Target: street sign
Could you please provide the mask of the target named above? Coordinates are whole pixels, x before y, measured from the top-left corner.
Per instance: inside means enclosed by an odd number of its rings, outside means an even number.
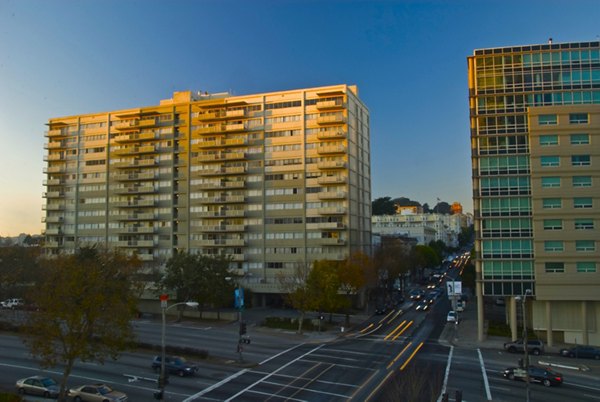
[[[243,288],[239,287],[234,290],[234,292],[235,308],[242,309],[243,309],[244,305],[244,293]]]
[[[448,296],[460,296],[462,293],[462,285],[461,281],[449,281],[446,283],[447,287],[447,292]]]
[[[168,294],[162,294],[159,296],[161,303],[161,308],[167,308],[168,298]]]

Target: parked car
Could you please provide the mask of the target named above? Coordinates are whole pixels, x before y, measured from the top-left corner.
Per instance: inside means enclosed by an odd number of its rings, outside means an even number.
[[[580,345],[574,347],[562,349],[560,351],[560,355],[567,357],[584,358],[592,358],[600,361],[600,348],[589,346]]]
[[[549,369],[535,366],[529,366],[528,372],[529,372],[530,383],[540,383],[547,387],[555,385],[561,385],[563,381],[563,376],[561,374]],[[526,381],[526,372],[524,368],[511,367],[504,370],[503,376],[511,380],[517,380]]]
[[[69,390],[68,396],[75,402],[126,402],[128,399],[125,393],[113,390],[112,388],[105,384],[93,384],[89,385],[83,385]]]
[[[16,381],[16,387],[19,394],[23,395],[25,394],[42,396],[46,398],[56,398],[59,397],[60,387],[54,379],[47,377],[39,375],[21,379]]]
[[[449,311],[447,315],[447,322],[459,323],[458,322],[458,316],[456,312],[454,311]]]
[[[466,307],[466,301],[462,300],[458,300],[456,306],[456,311],[459,312],[463,312]]]
[[[176,356],[165,356],[165,371],[168,373],[172,373],[177,375],[181,377],[193,375],[198,370],[197,366],[187,361],[185,358]],[[151,366],[156,373],[160,372],[161,368],[161,356],[155,356],[152,362]]]
[[[528,353],[535,355],[539,355],[544,352],[544,343],[540,340],[536,340],[532,339],[527,341],[527,347]],[[524,347],[522,339],[518,339],[517,341],[504,343],[504,349],[511,353],[524,352]]]
[[[11,298],[0,302],[0,307],[6,309],[14,309],[21,308],[25,305],[23,299],[17,298]]]

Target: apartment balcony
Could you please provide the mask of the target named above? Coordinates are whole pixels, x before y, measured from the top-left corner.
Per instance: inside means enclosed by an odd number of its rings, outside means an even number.
[[[345,199],[347,195],[347,193],[343,191],[339,191],[335,192],[324,192],[318,193],[318,198],[321,200],[343,199]]]
[[[61,244],[59,242],[55,241],[46,240],[44,244],[44,247],[47,248],[57,248],[61,247]]]
[[[65,194],[63,192],[55,191],[50,191],[42,193],[43,198],[59,198],[64,197]]]
[[[47,179],[43,181],[43,185],[48,186],[57,186],[62,185],[65,183],[60,179]]]
[[[152,221],[158,218],[157,217],[154,213],[135,213],[133,214],[122,214],[115,217],[119,220],[124,221]]]
[[[199,114],[198,116],[194,118],[200,121],[208,121],[221,120],[226,118],[226,114],[225,111],[215,111],[213,112],[208,112]]]
[[[312,230],[320,229],[339,230],[345,230],[347,226],[343,223],[337,222],[321,222],[319,223],[307,223],[306,225],[307,229]]]
[[[47,216],[42,218],[42,222],[47,223],[61,223],[64,221],[64,217],[60,216]]]
[[[61,129],[53,129],[46,131],[46,136],[50,138],[63,137],[65,137],[69,135],[69,133],[67,130]]]
[[[309,245],[312,246],[318,245],[331,246],[342,246],[346,245],[346,240],[338,238],[322,238],[320,239],[312,239],[308,240]]]
[[[58,153],[52,153],[48,155],[44,155],[43,161],[59,161],[63,159],[63,157]]]
[[[245,188],[245,181],[241,180],[233,180],[235,181],[217,182],[213,182],[190,185],[193,190],[197,189],[204,190],[215,190],[228,189]]]
[[[210,197],[198,198],[197,201],[202,204],[214,204],[237,203],[244,203],[246,198],[242,195],[243,196],[222,196]]]
[[[317,150],[318,154],[345,154],[347,151],[347,147],[342,145],[318,145]]]
[[[328,170],[337,169],[345,169],[347,165],[345,161],[323,161],[317,163],[317,167],[320,169]]]
[[[343,130],[329,130],[325,131],[321,131],[317,132],[317,138],[322,140],[337,139],[343,139],[347,138],[347,133]]]
[[[58,211],[66,209],[64,204],[46,204],[41,206],[43,210],[52,211]]]
[[[317,124],[323,125],[336,124],[342,124],[346,122],[346,118],[341,114],[337,114],[333,115],[321,115],[317,117]]]
[[[152,193],[156,192],[154,186],[148,185],[150,186],[137,186],[122,188],[115,189],[112,191],[116,194],[145,194]]]
[[[241,262],[245,261],[246,259],[246,258],[245,254],[231,254],[229,255],[232,261]]]
[[[120,233],[141,234],[152,234],[156,232],[156,228],[155,227],[145,226],[124,226],[126,227],[119,228],[118,231]]]
[[[114,137],[115,142],[139,142],[144,141],[155,140],[159,139],[159,135],[153,132],[148,133],[123,134]]]
[[[46,228],[44,232],[45,235],[62,235],[62,230],[59,228]]]
[[[242,166],[237,167],[220,167],[209,169],[211,168],[207,168],[200,170],[196,171],[195,173],[202,176],[214,176],[229,175],[246,174],[246,168]]]
[[[157,152],[157,148],[151,144],[146,146],[132,147],[127,147],[117,148],[112,150],[113,154],[118,155],[131,155],[142,154],[153,153]]]
[[[245,217],[245,211],[241,209],[239,210],[231,210],[211,211],[191,212],[190,214],[192,218],[206,218],[208,219],[213,218],[217,219],[228,218]]]
[[[134,207],[151,207],[155,206],[155,201],[153,200],[137,200],[135,201],[119,201],[112,204],[112,206],[117,207],[127,208]]]
[[[67,148],[67,143],[63,141],[51,141],[49,142],[44,144],[44,148],[49,149],[62,149]]]
[[[224,125],[224,128],[226,132],[237,132],[246,131],[247,129],[246,125],[243,123],[237,123],[233,124],[228,124]]]
[[[340,109],[344,108],[344,104],[342,100],[324,100],[322,101],[317,101],[316,106],[317,110],[331,110]]]
[[[143,173],[118,174],[114,176],[113,175],[113,179],[119,181],[134,181],[153,180],[159,177],[158,176],[155,172],[145,172]]]
[[[343,207],[329,207],[325,208],[318,208],[318,213],[322,215],[345,215],[347,212],[347,208]]]
[[[66,171],[66,166],[64,165],[61,165],[57,166],[53,166],[45,167],[43,170],[44,173],[50,173],[48,174],[57,173],[65,173]]]
[[[212,247],[224,247],[228,246],[233,247],[241,247],[245,246],[245,241],[242,239],[212,239],[208,240],[202,240],[198,241],[199,246]]]
[[[157,162],[153,159],[142,159],[140,160],[134,160],[114,163],[111,167],[122,169],[128,168],[147,167],[152,167],[157,166]]]
[[[111,128],[117,130],[139,130],[138,120],[129,120],[127,121],[116,121],[112,123]]]
[[[138,121],[138,123],[139,127],[143,128],[147,128],[157,126],[158,120],[158,119],[154,117],[152,118],[145,118]]]
[[[121,241],[117,242],[117,247],[121,247],[125,248],[130,247],[154,247],[154,243],[153,240],[130,240],[126,241]]]
[[[198,128],[198,129],[194,131],[198,134],[211,134],[220,133],[224,132],[224,126],[220,124],[218,125]]]
[[[346,177],[342,176],[322,176],[317,179],[318,184],[324,184],[322,185],[331,184],[342,184],[346,183],[347,179]]]
[[[204,232],[245,232],[245,225],[205,225],[201,226],[194,227],[193,231]]]
[[[247,145],[247,140],[242,138],[237,138],[235,139],[231,139],[207,140],[199,141],[198,143],[192,144],[192,150],[196,149],[219,148],[234,146],[243,146]]]

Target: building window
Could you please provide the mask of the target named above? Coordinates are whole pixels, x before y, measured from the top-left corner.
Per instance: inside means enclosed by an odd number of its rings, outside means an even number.
[[[562,230],[562,220],[560,219],[544,219],[543,222],[543,229],[546,230]]]
[[[570,137],[570,144],[573,145],[588,145],[590,142],[589,138],[589,134],[571,134]]]
[[[540,135],[539,138],[539,145],[542,146],[549,146],[558,145],[558,135]]]
[[[585,262],[577,262],[576,264],[576,268],[578,273],[595,273],[596,271],[596,263],[592,261],[587,261]]]
[[[592,185],[592,177],[590,176],[576,176],[572,177],[572,183],[573,187],[591,187]]]
[[[544,198],[542,201],[542,205],[544,209],[557,209],[562,207],[561,199],[559,198]]]
[[[541,162],[541,166],[544,167],[556,167],[560,166],[560,160],[559,156],[541,156],[540,160]]]
[[[586,113],[573,113],[569,114],[569,123],[572,124],[587,124],[588,122],[588,114]]]
[[[590,155],[573,155],[572,154],[571,159],[572,166],[590,166],[591,164],[591,159]]]
[[[541,184],[542,188],[560,187],[560,177],[542,177],[541,180]]]
[[[573,207],[579,209],[588,208],[592,208],[592,198],[590,197],[575,197],[573,200]]]
[[[560,252],[564,251],[564,245],[562,241],[545,241],[544,244],[544,251],[549,252]]]
[[[574,224],[575,231],[576,230],[593,230],[594,228],[594,223],[593,219],[589,218],[583,218],[579,219],[575,219]]]
[[[595,251],[595,241],[591,240],[577,240],[575,246],[576,251]]]
[[[541,125],[555,125],[558,123],[558,119],[556,114],[545,114],[543,115],[539,115],[538,118],[538,124]]]
[[[564,263],[560,262],[546,262],[545,265],[545,272],[548,273],[564,273]]]

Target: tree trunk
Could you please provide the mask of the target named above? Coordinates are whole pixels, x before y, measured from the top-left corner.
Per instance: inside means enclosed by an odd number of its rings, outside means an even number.
[[[68,401],[67,392],[68,390],[66,384],[67,386],[67,380],[70,375],[74,363],[74,359],[69,359],[69,360],[65,366],[61,380],[60,387],[59,395],[57,401],[58,402],[66,402]]]
[[[298,329],[297,333],[299,334],[303,334],[302,329],[305,313],[304,311],[301,311],[298,325]]]

